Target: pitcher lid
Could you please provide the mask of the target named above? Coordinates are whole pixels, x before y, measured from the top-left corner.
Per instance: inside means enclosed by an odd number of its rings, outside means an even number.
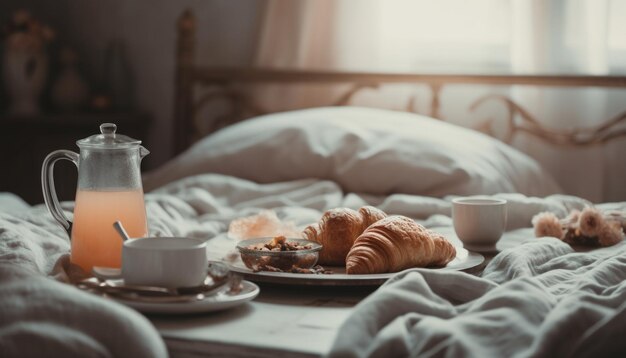
[[[80,140],[76,142],[79,147],[87,147],[107,149],[117,149],[128,148],[140,145],[142,141],[131,138],[125,135],[116,134],[117,126],[113,123],[102,123],[100,127],[101,134],[97,134]]]

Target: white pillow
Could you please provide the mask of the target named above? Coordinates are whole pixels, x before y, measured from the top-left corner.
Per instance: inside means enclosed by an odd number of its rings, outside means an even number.
[[[327,179],[337,182],[345,191],[381,195],[401,193],[440,197],[451,194],[462,195],[489,194],[505,192],[517,192],[529,195],[543,196],[561,191],[552,178],[540,169],[540,165],[528,156],[501,142],[477,132],[420,115],[378,109],[349,107],[329,107],[278,113],[254,118],[223,129],[201,140],[187,151],[146,177],[144,184],[150,190],[177,179],[201,173],[220,173],[263,183],[309,178]]]

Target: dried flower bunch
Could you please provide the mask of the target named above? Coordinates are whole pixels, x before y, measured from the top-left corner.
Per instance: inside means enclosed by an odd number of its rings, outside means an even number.
[[[533,217],[532,222],[535,232],[535,237],[543,237],[548,236],[558,238],[571,245],[602,246],[602,247],[615,245],[623,240],[626,229],[626,213],[618,211],[602,211],[593,207],[588,207],[580,211],[574,210],[566,217],[562,219],[558,219],[555,214],[548,212],[543,212],[538,214]]]
[[[9,22],[3,27],[3,37],[6,43],[7,48],[16,51],[25,51],[29,52],[42,50],[47,44],[54,40],[55,36],[54,30],[50,27],[33,18],[29,11],[22,9],[14,12]]]

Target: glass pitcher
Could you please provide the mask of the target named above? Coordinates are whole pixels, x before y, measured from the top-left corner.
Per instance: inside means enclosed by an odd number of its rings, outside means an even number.
[[[121,258],[122,240],[112,225],[115,221],[120,221],[131,237],[148,237],[146,213],[141,179],[140,166],[141,160],[150,152],[140,145],[141,141],[116,133],[117,125],[110,123],[105,123],[100,126],[101,134],[94,135],[76,142],[80,150],[80,154],[67,150],[58,150],[51,153],[45,158],[42,168],[42,186],[45,203],[52,216],[66,229],[71,239],[71,262],[80,266],[85,272],[90,273],[94,266],[121,268]],[[78,169],[78,180],[73,222],[66,217],[60,207],[54,186],[53,171],[55,162],[64,158],[74,163]]]

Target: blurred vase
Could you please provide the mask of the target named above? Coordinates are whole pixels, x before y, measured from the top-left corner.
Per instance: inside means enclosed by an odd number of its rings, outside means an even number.
[[[43,48],[14,48],[6,46],[3,61],[3,75],[5,82],[5,86],[7,93],[10,98],[10,104],[9,111],[11,115],[22,116],[36,115],[40,112],[39,103],[40,96],[44,88],[48,73],[48,58]]]
[[[63,68],[52,88],[51,97],[53,103],[55,107],[65,111],[74,111],[80,109],[85,103],[89,95],[89,88],[77,69],[77,57],[74,51],[67,49],[62,49],[60,57],[60,62]]]

